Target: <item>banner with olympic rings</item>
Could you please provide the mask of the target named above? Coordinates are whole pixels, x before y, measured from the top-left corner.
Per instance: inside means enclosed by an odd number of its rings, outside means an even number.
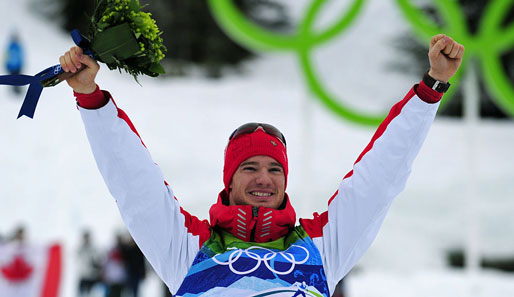
[[[335,22],[324,29],[316,31],[315,24],[323,9],[330,1],[311,0],[295,31],[287,34],[272,32],[253,23],[238,10],[232,0],[208,0],[211,10],[216,20],[223,30],[235,41],[251,50],[289,52],[298,57],[301,73],[304,77],[310,91],[324,106],[342,119],[362,125],[377,126],[385,117],[385,112],[376,114],[350,106],[351,98],[342,98],[330,92],[317,71],[313,62],[313,52],[342,34],[355,24],[365,5],[366,0],[351,0]],[[457,1],[433,0],[432,2],[445,25],[440,27],[410,0],[395,0],[399,10],[418,38],[428,46],[430,37],[439,33],[450,35],[466,47],[466,54],[461,69],[452,79],[452,87],[441,104],[446,104],[455,92],[466,72],[466,67],[471,59],[479,61],[481,73],[487,86],[487,90],[499,108],[509,115],[514,117],[514,84],[502,67],[501,58],[504,53],[514,49],[514,23],[503,26],[504,20],[512,9],[513,2],[509,0],[493,0],[488,3],[479,26],[478,33],[472,34],[466,22],[463,9]]]

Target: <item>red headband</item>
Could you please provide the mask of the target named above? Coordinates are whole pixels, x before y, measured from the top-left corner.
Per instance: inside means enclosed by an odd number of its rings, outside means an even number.
[[[261,129],[257,129],[255,132],[251,133],[242,134],[230,140],[225,150],[225,158],[223,176],[223,181],[225,186],[225,190],[228,195],[229,191],[229,187],[233,175],[241,163],[247,159],[259,155],[268,156],[276,160],[283,167],[286,184],[287,186],[288,163],[286,147],[284,145],[279,139],[272,135],[268,134]]]

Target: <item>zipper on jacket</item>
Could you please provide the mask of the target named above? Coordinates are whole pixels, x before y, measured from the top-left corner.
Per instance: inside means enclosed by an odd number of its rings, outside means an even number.
[[[258,217],[259,207],[252,206],[252,220],[257,220]],[[256,223],[252,228],[250,238],[250,242],[254,242],[256,229],[257,225]]]

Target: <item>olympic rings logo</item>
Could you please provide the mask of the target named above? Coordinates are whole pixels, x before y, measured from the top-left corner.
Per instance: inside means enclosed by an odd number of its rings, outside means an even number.
[[[260,267],[262,263],[272,272],[279,275],[286,275],[290,273],[294,270],[296,265],[303,264],[308,260],[310,255],[308,250],[304,247],[297,245],[291,245],[291,247],[296,247],[301,249],[305,252],[305,256],[301,261],[296,260],[294,254],[287,252],[277,252],[263,247],[253,246],[245,250],[233,247],[228,250],[232,250],[226,262],[221,261],[216,258],[222,254],[217,254],[211,259],[216,263],[220,265],[227,265],[233,273],[240,275],[246,275],[252,273]],[[239,271],[233,266],[243,254],[247,257],[257,261],[256,262],[255,266],[245,271]],[[271,266],[270,262],[277,257],[279,254],[284,259],[291,264],[290,268],[286,271],[278,271]],[[260,255],[255,252],[251,252],[251,250],[265,250],[267,253]]]
[[[366,112],[349,106],[329,92],[316,73],[312,61],[312,53],[315,48],[329,41],[347,29],[353,23],[363,7],[365,0],[353,0],[335,23],[321,31],[315,30],[314,25],[323,6],[330,1],[318,0],[312,0],[306,11],[305,16],[300,20],[297,32],[287,35],[270,32],[250,22],[234,5],[233,0],[209,0],[208,3],[218,23],[234,40],[247,47],[256,50],[290,51],[298,56],[303,73],[310,90],[323,104],[337,115],[354,123],[377,126],[383,119],[386,114],[370,114]],[[501,65],[501,56],[505,51],[514,49],[514,24],[510,24],[503,29],[499,29],[504,19],[512,7],[512,0],[491,0],[488,4],[477,35],[471,35],[467,26],[462,10],[457,1],[433,0],[435,6],[444,20],[446,27],[440,27],[433,22],[418,8],[411,4],[412,0],[395,0],[402,13],[411,25],[415,33],[427,43],[433,35],[443,32],[450,35],[466,46],[466,54],[459,72],[452,79],[452,87],[441,104],[444,105],[455,91],[462,77],[462,71],[472,56],[480,61],[481,71],[491,94],[500,107],[510,115],[514,117],[514,87]]]

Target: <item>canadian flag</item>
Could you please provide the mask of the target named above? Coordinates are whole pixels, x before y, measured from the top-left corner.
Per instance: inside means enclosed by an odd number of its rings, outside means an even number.
[[[0,244],[0,297],[57,297],[61,278],[61,246],[58,244],[53,244],[49,246],[36,245],[14,242],[4,244]]]

